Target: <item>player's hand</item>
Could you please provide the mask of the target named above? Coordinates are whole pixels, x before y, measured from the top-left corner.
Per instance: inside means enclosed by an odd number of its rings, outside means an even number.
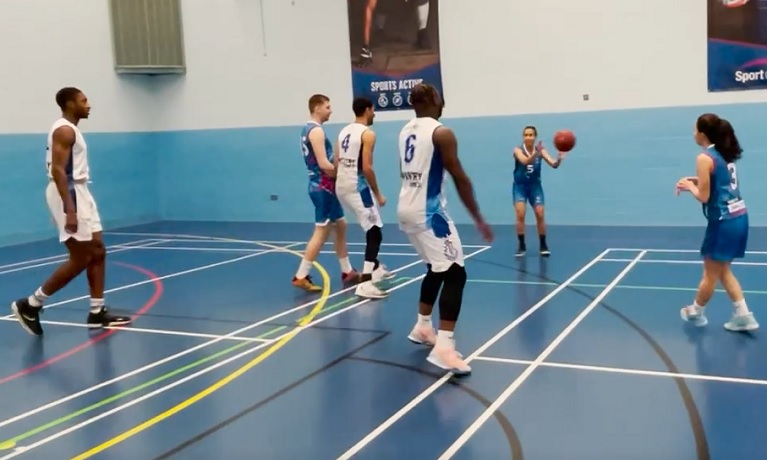
[[[697,186],[697,178],[690,178],[686,177],[679,180],[676,185],[676,193],[677,197],[682,191],[691,191],[691,189]]]
[[[534,151],[535,154],[541,154],[544,147],[543,143],[544,142],[539,140],[539,141],[536,145]]]
[[[77,215],[75,212],[67,212],[66,215],[65,230],[69,233],[76,233],[78,228]]]
[[[376,195],[376,200],[378,204],[379,207],[384,207],[386,203],[386,198],[384,195],[380,194]]]
[[[476,226],[482,237],[486,242],[491,243],[494,237],[491,227],[484,220],[480,220],[476,222]]]

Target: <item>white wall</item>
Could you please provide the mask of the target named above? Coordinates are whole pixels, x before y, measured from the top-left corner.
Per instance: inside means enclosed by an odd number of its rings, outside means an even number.
[[[699,0],[541,0],[529,1],[485,0],[440,0],[440,18],[444,84],[447,101],[446,116],[473,116],[625,108],[767,101],[766,91],[708,94],[706,87],[706,3]],[[259,1],[223,0],[182,0],[188,69],[186,78],[163,77],[159,129],[186,129],[284,125],[306,121],[305,101],[314,91],[329,94],[339,116],[344,117],[351,102],[347,11],[346,0],[264,0],[264,18],[260,15]],[[381,115],[380,120],[407,118],[410,113]],[[581,98],[586,92],[591,96],[587,103]],[[483,100],[480,95],[489,92],[493,94]]]
[[[0,78],[4,110],[0,111],[0,133],[33,133],[46,132],[50,124],[60,113],[55,101],[55,94],[62,86],[76,86],[82,89],[89,98],[93,108],[86,131],[144,131],[153,127],[152,94],[146,77],[117,78],[113,68],[112,44],[107,0],[82,0],[72,1],[50,0],[0,0]]]

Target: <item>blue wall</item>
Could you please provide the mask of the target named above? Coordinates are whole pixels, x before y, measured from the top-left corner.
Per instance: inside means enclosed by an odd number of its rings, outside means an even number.
[[[89,150],[92,180],[91,188],[96,197],[103,222],[106,228],[158,220],[160,208],[157,199],[157,158],[151,133],[100,133],[86,134]],[[9,244],[55,237],[56,233],[45,202],[45,189],[47,182],[45,171],[46,134],[27,134],[23,135],[0,135],[0,164],[3,170],[3,180],[0,197],[0,210],[3,216],[0,232],[0,244]]]
[[[746,151],[738,172],[754,225],[767,225],[767,201],[761,198],[767,191],[767,160],[765,156],[764,114],[767,104],[628,110],[483,118],[444,119],[459,137],[459,157],[473,180],[480,205],[487,219],[494,224],[512,224],[514,219],[511,201],[512,144],[519,142],[523,125],[534,124],[552,151],[550,140],[555,129],[570,128],[578,135],[578,145],[559,170],[544,169],[548,223],[574,225],[648,225],[669,226],[702,224],[701,209],[690,196],[675,197],[674,186],[680,176],[694,174],[694,158],[700,149],[692,142],[693,122],[701,112],[714,111],[732,121]],[[263,128],[167,132],[155,134],[155,145],[162,160],[159,165],[160,213],[164,219],[284,222],[310,222],[313,211],[306,194],[306,179],[298,146],[299,127]],[[390,201],[383,211],[385,220],[394,223],[398,182],[396,139],[403,122],[379,122],[374,126],[377,132],[376,167],[379,182]],[[459,223],[471,223],[458,198],[452,182],[448,182],[451,215]],[[334,139],[342,125],[335,114],[336,124],[328,125],[326,131]],[[278,195],[278,201],[270,201],[270,195]]]

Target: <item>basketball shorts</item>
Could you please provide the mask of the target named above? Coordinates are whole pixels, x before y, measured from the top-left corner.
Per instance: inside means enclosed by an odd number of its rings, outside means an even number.
[[[541,182],[523,183],[513,182],[513,197],[514,203],[527,202],[533,207],[538,206],[543,206],[545,202],[543,189]]]
[[[343,192],[337,191],[338,198],[344,209],[355,215],[364,232],[366,232],[375,226],[382,228],[383,225],[379,209],[374,200],[370,189],[368,188],[361,191]]]
[[[738,258],[743,258],[747,247],[749,228],[749,223],[748,214],[743,215],[729,220],[714,221],[710,221],[706,229],[703,241],[701,246],[700,253],[704,258],[719,262],[728,262]]]
[[[335,193],[322,189],[317,189],[309,192],[310,197],[315,209],[315,225],[319,226],[323,226],[344,218],[344,213],[341,205]]]
[[[421,230],[406,228],[404,230],[410,242],[424,263],[430,264],[433,272],[439,273],[447,271],[454,263],[464,267],[464,254],[461,241],[455,225],[440,215],[434,215],[432,219],[432,228]]]
[[[76,183],[70,186],[70,194],[75,204],[78,223],[77,231],[74,233],[70,233],[65,229],[66,221],[66,213],[64,208],[64,204],[58,192],[55,182],[49,181],[46,191],[46,199],[48,207],[59,233],[59,241],[64,242],[72,238],[78,241],[91,241],[93,238],[93,234],[102,231],[102,225],[96,202],[89,189],[86,183]]]

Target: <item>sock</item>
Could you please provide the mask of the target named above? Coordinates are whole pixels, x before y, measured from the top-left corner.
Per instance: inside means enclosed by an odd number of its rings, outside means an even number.
[[[365,261],[363,265],[363,274],[372,274],[376,267],[376,263],[371,261]]]
[[[523,234],[518,234],[518,238],[519,246],[521,247],[525,247],[525,235]]]
[[[543,235],[539,235],[540,245],[542,247],[546,247],[546,236],[544,233]]]
[[[103,298],[91,298],[90,301],[90,312],[93,313],[98,313],[103,307],[105,303]]]
[[[417,9],[419,28],[419,30],[423,30],[427,27],[429,12],[429,5],[428,1],[423,4],[418,6]]]
[[[343,273],[348,273],[352,271],[352,266],[351,264],[348,256],[339,259],[340,266]]]
[[[31,306],[36,307],[42,307],[43,303],[47,300],[48,296],[43,292],[41,287],[39,287],[32,296],[31,294],[27,299]]]
[[[307,277],[311,270],[312,264],[313,263],[303,258],[295,275],[296,279],[302,279]]]
[[[735,315],[740,316],[748,314],[749,312],[745,299],[742,299],[742,300],[735,302],[734,301],[734,305]]]
[[[421,325],[426,325],[430,327],[431,327],[432,323],[431,315],[423,315],[419,313],[418,316],[418,324]]]
[[[450,349],[454,348],[453,331],[438,330],[436,347],[443,348],[450,348]]]

